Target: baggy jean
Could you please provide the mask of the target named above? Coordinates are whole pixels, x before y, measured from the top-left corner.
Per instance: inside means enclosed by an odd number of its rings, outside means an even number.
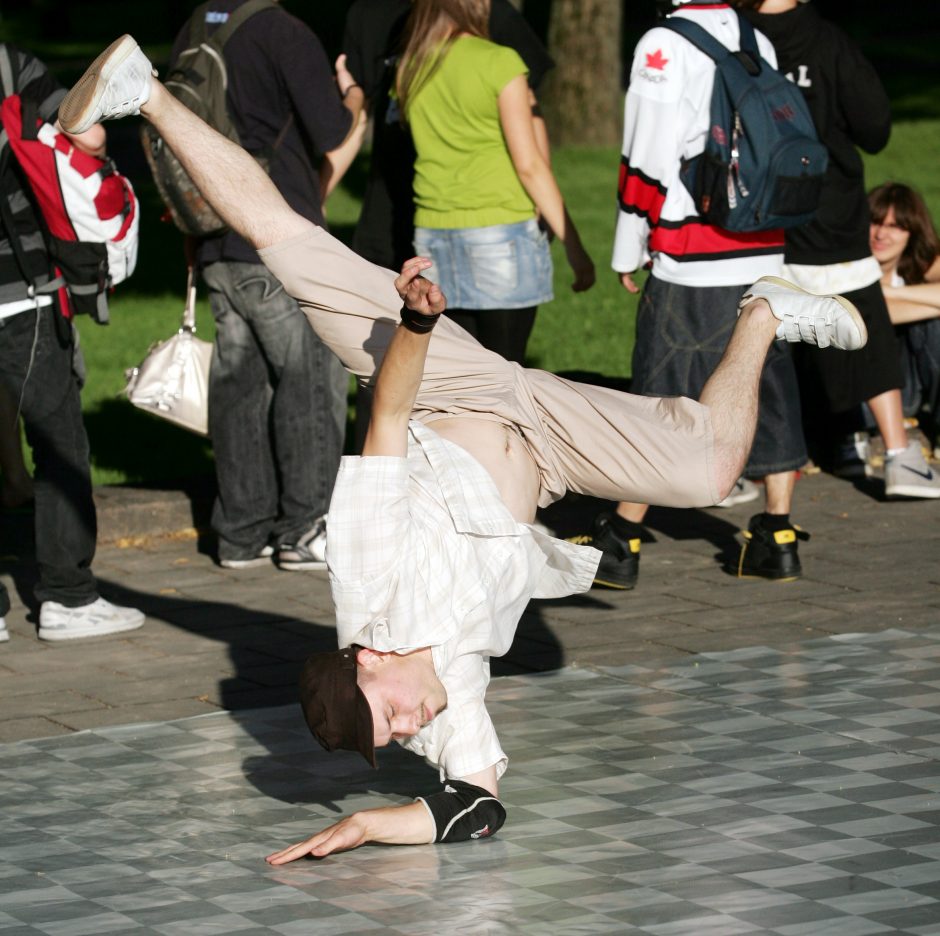
[[[218,496],[212,512],[212,525],[218,536],[220,559],[241,559],[255,556],[266,545],[291,544],[327,511],[343,447],[347,405],[348,376],[338,359],[312,332],[298,306],[263,264],[225,261],[210,264],[202,271],[217,329],[209,381],[209,430],[216,461]]]
[[[0,379],[20,404],[28,443],[32,449],[34,465],[35,535],[39,579],[34,593],[37,601],[55,601],[71,608],[89,604],[99,596],[91,567],[96,545],[97,530],[89,463],[89,445],[82,418],[79,386],[73,371],[73,339],[71,327],[54,305],[25,312],[0,320]]]

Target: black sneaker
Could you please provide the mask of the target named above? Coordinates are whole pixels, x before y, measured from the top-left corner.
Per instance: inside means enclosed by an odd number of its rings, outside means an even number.
[[[581,545],[589,545],[601,550],[603,554],[594,578],[594,585],[613,589],[626,590],[634,588],[638,579],[641,541],[639,537],[627,539],[621,538],[613,529],[610,522],[610,513],[596,516],[592,533],[571,538],[567,541]]]
[[[739,578],[758,577],[781,581],[792,581],[801,577],[802,571],[798,553],[797,540],[809,540],[809,534],[795,525],[784,529],[775,531],[767,529],[762,522],[762,513],[751,517],[748,530],[743,532],[744,540],[736,568],[731,569]]]

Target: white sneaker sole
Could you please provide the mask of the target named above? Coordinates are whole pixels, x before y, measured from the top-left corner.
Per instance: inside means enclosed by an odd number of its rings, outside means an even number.
[[[67,640],[106,636],[138,629],[143,625],[145,619],[142,615],[139,620],[133,620],[128,622],[86,627],[82,628],[68,626],[47,628],[40,626],[38,633],[39,639],[49,642],[58,642]]]
[[[125,34],[110,45],[98,56],[84,74],[68,93],[59,108],[59,123],[66,132],[78,134],[84,132],[97,122],[95,114],[109,80],[115,71],[139,46],[132,36]]]
[[[886,487],[885,494],[887,498],[934,499],[940,498],[940,488],[933,488],[922,485],[909,485],[899,484]]]
[[[780,277],[769,275],[760,278],[755,284],[756,286],[761,282],[767,282],[789,290],[822,299],[830,299],[838,303],[847,313],[859,331],[862,340],[855,350],[865,346],[868,339],[867,328],[861,315],[853,304],[843,296],[826,294],[822,295],[816,294],[797,286],[789,281]],[[765,299],[769,305],[771,300]]]
[[[300,571],[323,570],[327,569],[327,563],[324,561],[311,560],[295,561],[296,562],[277,560],[277,565],[280,570],[285,571]]]

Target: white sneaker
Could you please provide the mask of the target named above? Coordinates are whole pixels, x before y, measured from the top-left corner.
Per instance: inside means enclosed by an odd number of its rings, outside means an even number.
[[[887,456],[885,460],[885,493],[888,498],[900,497],[930,499],[940,498],[940,475],[931,469],[924,457],[919,442],[912,440],[904,451],[892,456]]]
[[[790,342],[802,342],[822,348],[830,346],[843,350],[857,350],[867,343],[867,330],[860,314],[853,304],[842,296],[814,295],[778,277],[767,276],[761,278],[749,288],[739,304],[739,310],[754,299],[762,298],[767,301],[775,318],[780,322],[775,335]]]
[[[0,643],[4,642],[9,641],[10,635],[4,618],[0,616]]]
[[[327,533],[326,528],[327,514],[314,523],[313,527],[304,534],[293,544],[282,544],[278,549],[276,557],[277,564],[280,569],[288,571],[326,569],[325,554]]]
[[[139,114],[141,107],[149,101],[152,79],[156,72],[131,35],[124,35],[109,46],[91,65],[62,101],[58,115],[59,123],[66,132],[76,134],[84,132],[99,121]]]
[[[758,486],[749,480],[742,477],[737,480],[732,489],[726,497],[714,506],[724,508],[728,508],[755,500],[759,497],[759,491]]]
[[[98,596],[94,602],[80,607],[70,608],[56,602],[46,601],[41,604],[38,635],[41,640],[55,641],[107,635],[140,628],[144,622],[145,616],[140,610],[115,605]]]

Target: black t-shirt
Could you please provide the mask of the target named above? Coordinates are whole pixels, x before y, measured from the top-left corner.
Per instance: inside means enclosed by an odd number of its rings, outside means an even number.
[[[413,254],[413,171],[415,152],[408,130],[398,120],[397,109],[388,97],[394,82],[396,60],[411,3],[407,0],[357,0],[348,11],[343,45],[348,68],[363,89],[373,114],[373,142],[369,177],[359,220],[353,238],[352,247],[363,257],[382,266],[397,269]],[[492,0],[489,27],[491,41],[517,50],[529,70],[528,83],[535,91],[554,62],[521,14],[506,0]]]
[[[302,21],[279,8],[258,12],[236,30],[223,48],[228,76],[227,102],[242,146],[252,154],[268,152],[283,132],[282,140],[270,160],[270,177],[293,210],[317,224],[324,225],[319,195],[319,180],[314,158],[337,147],[345,138],[351,126],[351,114],[342,102],[334,81],[333,70],[319,39]],[[255,250],[239,236],[231,232],[201,242],[197,257],[203,265],[219,260],[260,262]],[[219,15],[233,12],[245,0],[215,0],[208,14],[213,18],[210,33],[220,26]],[[190,26],[188,21],[174,43],[171,61],[188,45]]]
[[[830,154],[820,205],[813,221],[786,231],[786,261],[797,264],[820,265],[850,261],[869,256],[869,211],[865,189],[863,161],[856,147],[871,153],[881,150],[889,139],[891,120],[889,99],[876,71],[857,46],[839,27],[821,17],[812,6],[803,5],[779,14],[746,13],[748,19],[772,41],[776,52],[779,70],[791,77],[804,95],[819,136]]]

